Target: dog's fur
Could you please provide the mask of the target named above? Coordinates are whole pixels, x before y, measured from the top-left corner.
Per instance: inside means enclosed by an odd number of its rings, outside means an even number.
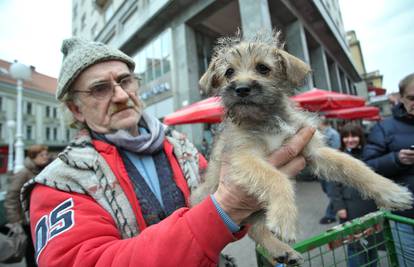
[[[265,205],[264,210],[249,217],[245,222],[252,224],[248,234],[269,251],[275,260],[293,264],[301,262],[301,256],[288,245],[280,241],[291,242],[295,240],[297,209],[295,202],[294,184],[287,175],[279,171],[266,160],[270,153],[281,146],[303,126],[318,126],[317,116],[299,109],[288,97],[293,94],[295,88],[301,85],[310,69],[304,62],[282,50],[282,45],[279,40],[279,32],[272,35],[259,35],[249,40],[243,40],[240,35],[230,38],[221,38],[215,50],[209,68],[200,80],[200,85],[207,93],[220,95],[225,108],[225,118],[223,124],[223,130],[216,141],[206,175],[204,183],[192,193],[192,204],[196,204],[217,189],[220,175],[221,163],[228,158],[229,169],[226,178],[239,185]],[[405,209],[411,207],[412,197],[408,190],[377,174],[360,161],[325,145],[322,133],[316,132],[311,141],[305,148],[302,153],[307,160],[307,164],[318,177],[340,182],[358,189],[363,196],[374,199],[379,207],[391,209]]]

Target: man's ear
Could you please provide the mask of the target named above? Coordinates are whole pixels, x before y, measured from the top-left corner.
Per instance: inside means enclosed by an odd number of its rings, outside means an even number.
[[[281,56],[285,68],[286,74],[288,80],[293,86],[297,87],[303,85],[303,83],[306,77],[311,71],[310,66],[298,58],[290,54],[285,51],[281,50],[278,49],[277,51]]]
[[[217,59],[213,58],[210,63],[208,68],[201,78],[200,77],[199,83],[201,90],[205,93],[210,96],[216,94],[218,89],[220,85],[220,80],[216,72],[217,70]]]
[[[83,123],[85,120],[84,116],[79,107],[72,101],[70,101],[66,103],[67,108],[69,109],[75,118],[78,121]]]

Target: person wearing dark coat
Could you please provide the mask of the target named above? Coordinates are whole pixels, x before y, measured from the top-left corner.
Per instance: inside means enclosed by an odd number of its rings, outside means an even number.
[[[360,193],[355,189],[339,183],[335,183],[332,192],[332,204],[334,209],[337,213],[340,223],[343,223],[362,216],[377,210],[375,202],[370,199],[363,199]],[[358,159],[362,159],[362,151],[365,141],[363,130],[361,126],[353,123],[347,123],[340,129],[341,145],[341,151],[345,152]],[[364,266],[375,267],[376,265],[375,259],[377,259],[378,254],[375,248],[368,250],[364,248],[358,240],[353,243],[348,245],[348,266],[353,267]],[[378,243],[378,236],[370,236],[366,239],[369,245],[364,247],[371,247],[373,244]],[[370,262],[370,264],[365,265]]]
[[[392,111],[392,116],[380,122],[373,127],[363,151],[363,160],[376,172],[403,185],[407,186],[411,192],[414,192],[414,151],[412,147],[414,144],[414,72],[401,80],[399,85],[400,103],[395,106]],[[414,226],[400,223],[395,223],[394,228],[394,236],[397,253],[399,257],[399,266],[414,266]],[[414,219],[414,207],[408,210],[395,212],[395,214],[407,217]]]

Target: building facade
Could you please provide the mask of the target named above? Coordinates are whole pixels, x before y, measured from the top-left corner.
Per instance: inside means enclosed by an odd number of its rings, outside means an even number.
[[[23,82],[22,123],[22,130],[23,140],[26,147],[33,144],[43,144],[48,145],[51,151],[59,151],[66,145],[72,133],[69,129],[67,129],[64,123],[59,104],[55,97],[55,92],[57,84],[56,79],[37,72],[33,66],[32,71],[31,80]],[[7,164],[8,146],[10,141],[14,142],[15,131],[17,130],[9,127],[8,122],[12,121],[16,122],[16,102],[17,94],[16,85],[17,81],[12,78],[8,73],[11,63],[0,59],[0,67],[1,71],[0,80],[0,147],[1,153],[0,174],[6,169]]]
[[[133,57],[137,65],[136,72],[142,77],[143,83],[140,90],[140,96],[147,105],[146,111],[161,119],[166,115],[203,97],[199,91],[198,80],[206,69],[210,60],[213,47],[218,37],[232,35],[240,28],[245,35],[251,35],[259,31],[270,31],[274,28],[281,30],[286,44],[286,50],[309,64],[313,71],[312,76],[300,90],[304,91],[314,87],[351,94],[356,94],[366,89],[352,60],[343,26],[338,0],[254,0],[159,0],[155,1],[145,0],[73,0],[73,35],[103,42],[118,48]],[[180,126],[195,144],[200,145],[203,134],[202,125]]]

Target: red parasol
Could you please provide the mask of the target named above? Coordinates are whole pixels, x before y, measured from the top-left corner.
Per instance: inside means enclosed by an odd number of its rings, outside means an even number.
[[[347,108],[365,106],[365,99],[357,96],[339,93],[331,91],[322,90],[315,88],[309,91],[293,96],[291,99],[298,103],[303,108],[310,111],[322,111]]]
[[[163,122],[168,125],[172,125],[194,123],[218,123],[222,121],[222,117],[224,113],[224,109],[220,102],[220,97],[211,97],[200,101],[196,102],[177,111],[165,117]]]
[[[379,114],[380,114],[380,112],[379,108],[371,106],[361,106],[363,107],[358,107],[342,109],[327,111],[323,113],[324,116],[328,118],[348,119],[349,120],[361,119],[372,120],[380,120],[381,118]]]
[[[220,102],[220,97],[211,97],[194,103],[166,116],[164,119],[164,123],[168,125],[172,125],[194,123],[218,123],[222,120],[224,109]],[[364,105],[365,101],[362,97],[359,97],[316,89],[313,89],[309,91],[292,97],[291,99],[299,103],[302,107],[311,111],[323,111],[342,108],[356,107]]]

